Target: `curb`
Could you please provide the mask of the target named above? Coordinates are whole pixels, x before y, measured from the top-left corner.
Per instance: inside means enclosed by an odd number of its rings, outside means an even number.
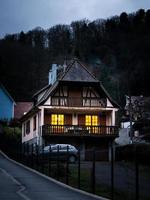
[[[28,167],[23,164],[16,161],[8,157],[5,153],[0,150],[0,154],[2,154],[5,158],[13,163],[14,163],[19,166],[23,167],[23,168],[32,172],[52,182],[67,189],[71,190],[75,192],[77,192],[81,194],[86,195],[86,196],[94,198],[98,200],[110,200],[108,199],[103,197],[97,196],[99,195],[92,194],[82,190],[75,188],[72,187],[56,180],[41,173],[33,169]]]

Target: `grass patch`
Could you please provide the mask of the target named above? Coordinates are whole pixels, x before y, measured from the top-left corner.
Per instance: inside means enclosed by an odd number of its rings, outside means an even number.
[[[92,177],[91,168],[81,168],[80,171],[80,189],[86,191],[90,193],[92,193]],[[62,182],[65,183],[66,183],[66,164],[64,163],[60,163],[59,166],[59,171],[57,171],[57,164],[56,162],[52,162],[51,165],[51,173],[50,173],[52,178],[57,179]],[[78,166],[74,164],[70,164],[69,166],[68,181],[69,185],[73,187],[78,188]],[[97,181],[95,184],[95,194],[97,195],[111,199],[111,187],[108,185],[102,184]],[[116,200],[120,200],[135,199],[135,195],[134,191],[132,192],[128,191],[125,191],[127,192],[114,189],[114,199]],[[147,177],[147,173],[148,169],[150,171],[148,168],[148,166],[140,166],[140,175]],[[122,164],[126,169],[135,169],[135,167],[134,163],[126,162]],[[45,175],[49,175],[49,168],[48,164],[46,164],[44,165],[44,169],[45,170],[41,171],[41,167],[39,167],[41,172],[47,174]],[[141,199],[147,200],[150,199],[144,196],[144,199],[142,194],[140,194]],[[150,172],[148,177],[149,178],[150,176]]]
[[[91,175],[91,173],[89,169],[85,169],[84,167],[83,171],[81,168],[80,186],[80,189],[88,192],[92,193]],[[95,183],[95,194],[101,196],[108,198],[111,198],[111,188],[109,186],[102,184]],[[74,166],[73,168],[73,165],[70,169],[69,184],[70,185],[73,187],[77,187],[78,185],[78,169]],[[123,193],[124,192],[119,192],[115,190],[114,191],[114,199],[117,200],[124,200],[128,199],[127,194]]]

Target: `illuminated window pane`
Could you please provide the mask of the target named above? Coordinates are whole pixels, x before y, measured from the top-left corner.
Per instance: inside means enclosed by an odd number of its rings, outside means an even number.
[[[64,115],[60,114],[56,115],[58,114],[52,114],[51,117],[51,124],[54,125],[64,125]]]
[[[64,115],[60,114],[58,116],[58,125],[64,125]]]
[[[85,122],[86,127],[87,126],[91,126],[91,116],[90,115],[86,115]]]
[[[97,134],[98,132],[98,126],[97,128],[98,124],[98,116],[96,115],[86,115],[85,118],[85,126],[86,124],[88,131],[89,129],[89,133],[93,133]]]
[[[96,115],[86,115],[85,120],[85,125],[88,126],[98,126],[98,116]]]
[[[98,124],[98,116],[94,115],[96,116],[92,116],[92,124],[93,126],[97,126]]]
[[[57,125],[57,115],[56,114],[52,114],[51,117],[51,124],[53,125]]]

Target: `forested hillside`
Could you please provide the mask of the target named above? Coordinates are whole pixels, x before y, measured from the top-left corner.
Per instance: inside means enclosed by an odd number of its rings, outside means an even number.
[[[48,83],[48,72],[52,63],[63,63],[64,59],[70,59],[74,57],[78,57],[90,67],[96,75],[103,83],[106,88],[120,104],[125,94],[150,96],[150,88],[149,84],[150,74],[150,10],[146,11],[142,9],[132,14],[123,13],[119,16],[115,16],[105,20],[99,19],[91,22],[85,19],[80,21],[73,22],[69,25],[57,25],[46,30],[38,27],[26,33],[22,32],[17,34],[6,35],[3,39],[0,40],[0,79],[12,95],[16,101],[21,101],[30,100],[33,93]]]

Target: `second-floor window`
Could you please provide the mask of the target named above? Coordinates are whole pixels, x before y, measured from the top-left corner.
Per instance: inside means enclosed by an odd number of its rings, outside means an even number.
[[[52,114],[51,117],[51,125],[64,125],[64,115],[62,114]]]
[[[85,118],[85,125],[88,126],[98,126],[98,116],[96,115],[86,115]]]
[[[86,115],[85,118],[85,125],[86,125],[88,130],[89,130],[90,133],[96,133],[94,134],[98,133],[98,126],[97,128],[98,124],[98,116],[96,115]]]

